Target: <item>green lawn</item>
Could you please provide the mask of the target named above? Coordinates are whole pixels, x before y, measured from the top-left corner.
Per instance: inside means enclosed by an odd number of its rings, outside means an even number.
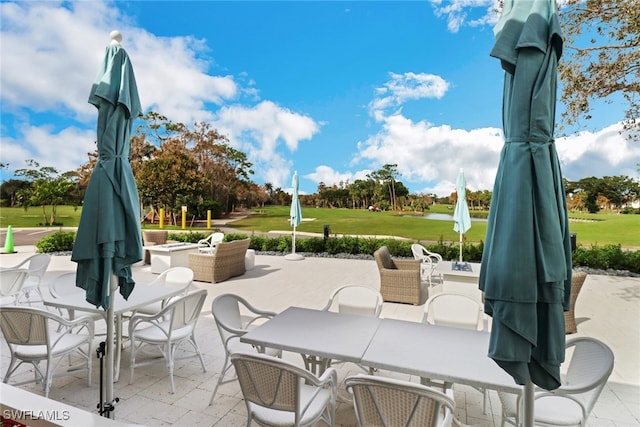
[[[458,241],[458,235],[453,229],[453,222],[448,220],[436,220],[426,219],[411,213],[371,212],[366,210],[334,209],[303,207],[303,222],[296,230],[304,232],[323,233],[324,225],[328,223],[331,234],[372,235],[387,235],[403,237],[418,241]],[[640,249],[640,215],[627,215],[603,213],[593,214],[571,213],[570,232],[576,233],[578,245],[588,247],[594,245],[618,244],[626,248]],[[253,231],[262,232],[277,230],[291,230],[288,220],[289,206],[269,206],[261,209],[255,209],[248,218],[233,222],[230,226],[249,233]],[[9,225],[16,227],[39,227],[44,223],[41,208],[31,208],[27,210],[20,208],[0,208],[0,227],[5,228]],[[59,206],[58,210],[57,221],[66,227],[73,227],[78,225],[81,209],[69,206]],[[465,235],[468,242],[478,242],[485,239],[486,222],[473,221],[471,229]],[[453,210],[451,206],[437,205],[432,207],[429,213],[445,213],[452,214]],[[165,228],[178,230],[181,228],[168,226]],[[200,232],[202,228],[193,228]]]

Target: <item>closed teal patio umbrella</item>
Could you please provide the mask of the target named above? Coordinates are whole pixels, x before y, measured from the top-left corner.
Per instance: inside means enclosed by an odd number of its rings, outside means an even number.
[[[293,228],[292,247],[292,253],[285,256],[286,259],[291,260],[301,260],[305,258],[301,255],[296,253],[296,229],[300,224],[302,220],[302,212],[299,197],[299,182],[297,170],[293,175],[292,182],[293,191],[290,212],[290,223]]]
[[[462,263],[463,259],[462,253],[463,239],[463,234],[467,232],[471,227],[471,220],[466,197],[466,181],[463,170],[461,168],[457,178],[456,184],[457,200],[453,216],[454,222],[454,231],[459,232],[459,262]]]
[[[499,59],[504,70],[503,123],[505,143],[502,149],[493,191],[483,255],[479,286],[484,293],[486,313],[493,317],[488,355],[520,384],[525,385],[525,426],[533,423],[533,383],[550,391],[560,386],[560,364],[564,361],[565,347],[564,311],[569,309],[572,261],[567,211],[561,170],[554,142],[554,134],[557,75],[557,64],[562,52],[562,37],[554,0],[519,1],[505,0],[501,18],[495,28],[496,42],[490,54]]]
[[[132,123],[142,112],[132,65],[126,52],[120,45],[121,36],[119,32],[113,31],[111,45],[106,47],[104,58],[95,81],[90,91],[89,102],[98,108],[97,131],[97,142],[98,158],[87,188],[71,260],[77,263],[76,285],[86,290],[86,301],[107,310],[107,360],[106,400],[109,405],[113,398],[113,309],[110,297],[117,287],[125,300],[132,293],[135,284],[132,276],[131,265],[142,260],[142,244],[140,224],[140,207],[136,185],[129,160]]]

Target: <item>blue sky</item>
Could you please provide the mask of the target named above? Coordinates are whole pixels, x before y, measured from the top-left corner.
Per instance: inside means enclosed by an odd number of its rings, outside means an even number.
[[[133,63],[144,111],[152,110],[188,125],[204,120],[229,137],[231,145],[247,153],[256,170],[252,180],[288,190],[295,170],[299,171],[301,193],[315,193],[320,182],[330,185],[362,178],[386,163],[397,163],[401,179],[411,192],[447,195],[454,191],[458,170],[463,167],[470,190],[492,189],[502,141],[501,119],[502,73],[497,60],[488,56],[493,43],[493,0],[342,2],[344,1],[222,2],[217,1],[55,2],[2,2],[0,47],[1,161],[10,165],[1,175],[6,180],[30,158],[63,171],[73,170],[87,161],[87,152],[94,151],[96,109],[86,102],[111,30],[118,29]],[[640,148],[618,135],[621,106],[600,103],[588,128],[574,129],[556,142],[565,177],[573,181],[589,176],[625,175],[637,178],[636,164],[640,158]]]

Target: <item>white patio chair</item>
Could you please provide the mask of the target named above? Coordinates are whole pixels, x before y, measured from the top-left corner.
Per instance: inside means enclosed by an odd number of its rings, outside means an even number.
[[[43,298],[41,289],[43,276],[46,272],[51,260],[51,255],[42,253],[42,254],[34,254],[12,268],[13,270],[18,268],[22,269],[26,267],[28,274],[23,286],[21,294],[17,298],[16,302],[20,303],[24,302],[30,304],[33,302],[42,302]],[[38,294],[39,299],[33,300],[31,295],[32,291]]]
[[[49,284],[49,293],[54,298],[61,298],[61,297],[73,294],[86,294],[85,290],[76,286],[76,272],[66,272],[68,273],[63,273],[55,277]],[[91,318],[95,321],[104,320],[104,318],[101,314],[95,313],[87,313],[82,315]],[[75,319],[75,312],[69,309],[67,312],[66,317],[70,319]],[[64,317],[63,309],[58,309],[59,313]]]
[[[206,238],[200,240],[196,243],[202,247],[198,248],[199,253],[213,253],[216,245],[224,240],[224,233],[220,232],[215,232],[211,234]]]
[[[133,383],[134,368],[158,362],[155,360],[147,360],[140,362],[136,362],[136,355],[143,350],[145,346],[150,345],[159,349],[168,368],[171,394],[175,393],[175,388],[173,376],[175,356],[177,350],[182,343],[187,342],[192,345],[200,361],[203,371],[207,371],[199,348],[195,339],[195,328],[207,295],[207,290],[201,289],[173,300],[157,313],[152,315],[142,314],[134,314],[129,320],[129,337],[131,342],[130,357],[130,377],[129,384]]]
[[[3,270],[0,270],[0,305],[17,304],[19,296],[21,295],[23,285],[28,275],[27,271],[23,269],[7,269]]]
[[[247,333],[253,327],[275,316],[277,313],[261,310],[256,308],[243,298],[234,294],[221,294],[212,301],[211,311],[221,339],[225,353],[225,358],[222,369],[210,400],[209,405],[213,403],[215,397],[218,389],[221,385],[237,380],[237,376],[225,380],[225,377],[233,366],[230,360],[231,354],[238,352],[245,352],[256,351],[252,345],[240,342],[240,337]],[[265,354],[276,357],[281,357],[282,353],[280,350],[272,349],[263,349]]]
[[[345,285],[335,290],[330,297],[327,304],[322,310],[351,314],[379,317],[383,306],[383,301],[382,296],[379,291],[368,286],[356,285]]]
[[[468,295],[457,293],[441,292],[430,297],[425,304],[422,322],[438,325],[454,327],[466,329],[480,330],[484,330],[484,313],[482,303]]]
[[[92,355],[91,348],[94,337],[94,328],[93,321],[87,317],[83,317],[73,320],[68,320],[54,313],[38,308],[19,306],[3,307],[0,311],[0,326],[11,355],[11,360],[3,380],[6,384],[19,366],[26,362],[32,364],[34,368],[34,379],[22,382],[14,385],[43,381],[44,396],[48,396],[55,370],[63,359],[68,355],[71,364],[73,354],[79,354],[84,360],[82,365],[70,366],[68,372],[83,369],[88,370],[88,385],[91,386],[92,366]],[[46,362],[46,370],[43,372],[39,364],[42,360]]]
[[[370,287],[361,285],[345,285],[334,290],[323,310],[346,314],[352,314],[366,316],[379,317],[383,306],[383,297],[379,291]],[[307,370],[317,373],[319,362],[315,356],[301,354]],[[328,360],[326,366],[331,366],[331,364],[341,363],[340,361]],[[369,368],[359,365],[364,371],[369,372]]]
[[[566,353],[570,357],[566,374],[563,379],[561,387],[552,391],[538,389],[535,393],[534,414],[534,424],[542,426],[586,426],[588,418],[604,387],[613,369],[614,363],[614,354],[608,346],[599,340],[589,337],[575,337],[566,340]],[[502,407],[502,426],[507,422],[516,426],[520,425],[520,416],[521,396],[502,392],[498,392]]]
[[[288,426],[295,427],[314,426],[322,420],[330,426],[335,426],[335,416],[337,389],[337,371],[333,368],[329,368],[319,377],[287,361],[263,354],[236,353],[231,355],[231,362],[235,368],[246,406],[248,418],[247,426],[250,426],[253,420],[262,426],[284,427]]]
[[[467,295],[456,293],[450,293],[442,292],[430,297],[425,304],[422,322],[436,325],[475,330],[484,330],[484,312],[482,303],[475,299]],[[447,382],[439,383],[423,377],[422,383],[426,385],[435,386],[439,386],[446,390],[453,385]],[[486,414],[487,396],[487,390],[483,388],[477,388],[483,395],[483,413]]]
[[[448,390],[446,393],[412,382],[391,378],[367,375],[357,375],[346,378],[347,390],[353,395],[353,403],[359,427],[380,426],[407,427],[417,426],[424,427],[447,427],[454,423],[460,425],[454,416],[455,404],[452,390]]]
[[[442,255],[428,251],[423,245],[417,244],[412,244],[411,248],[414,259],[422,261],[421,269],[423,280],[426,280],[430,286],[434,286],[434,276],[436,276],[438,283],[442,283],[443,279],[442,275],[437,272],[437,264],[442,261]]]
[[[162,309],[173,299],[187,294],[193,282],[194,272],[190,268],[184,267],[175,267],[167,269],[163,272],[150,283],[151,286],[162,286],[176,288],[183,291],[177,296],[154,303],[140,308],[135,311],[135,313],[154,314],[158,312]]]

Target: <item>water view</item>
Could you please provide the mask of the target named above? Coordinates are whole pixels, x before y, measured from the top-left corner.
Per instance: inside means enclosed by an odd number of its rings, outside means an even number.
[[[437,213],[429,213],[422,216],[426,219],[436,220],[453,221],[453,215],[451,214]],[[474,222],[487,222],[487,218],[477,218],[471,217],[471,221]]]

